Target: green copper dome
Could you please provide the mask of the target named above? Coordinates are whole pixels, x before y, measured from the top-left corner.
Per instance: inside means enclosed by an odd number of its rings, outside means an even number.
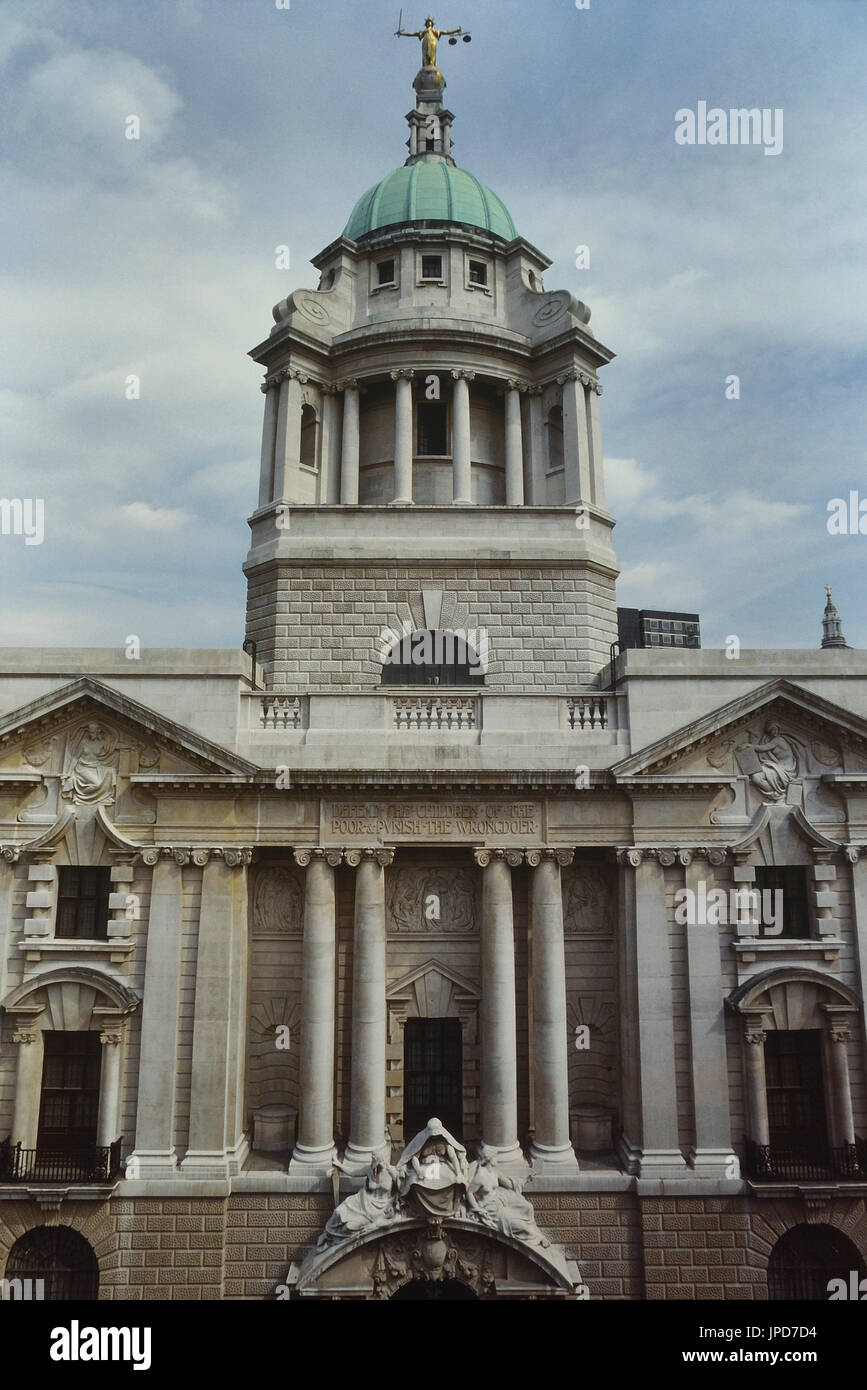
[[[424,221],[460,223],[483,229],[510,242],[518,234],[507,208],[497,196],[470,173],[439,160],[402,166],[388,175],[359,199],[346,226],[344,235],[355,240],[389,226]]]

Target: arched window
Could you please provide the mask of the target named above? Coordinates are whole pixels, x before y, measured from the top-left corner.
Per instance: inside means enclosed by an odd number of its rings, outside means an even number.
[[[382,684],[401,685],[431,685],[450,686],[480,684],[484,683],[484,650],[477,651],[465,634],[441,629],[409,632],[393,646],[383,659]]]
[[[319,423],[315,410],[309,404],[302,405],[301,420],[300,453],[300,462],[302,466],[313,469],[317,469],[318,451],[318,431]]]
[[[557,405],[552,407],[548,412],[546,420],[548,448],[548,471],[553,472],[564,468],[563,417],[561,406]]]
[[[25,1279],[44,1281],[44,1300],[49,1301],[92,1301],[98,1299],[99,1269],[94,1252],[86,1239],[73,1229],[65,1226],[35,1228],[19,1238],[12,1247],[4,1276],[6,1280]]]
[[[848,1290],[852,1272],[856,1272],[859,1282],[864,1273],[864,1262],[852,1241],[835,1228],[827,1225],[810,1225],[802,1224],[788,1231],[778,1240],[771,1253],[768,1268],[768,1296],[770,1300],[800,1300],[827,1301],[829,1297],[829,1282],[833,1279],[843,1279]]]

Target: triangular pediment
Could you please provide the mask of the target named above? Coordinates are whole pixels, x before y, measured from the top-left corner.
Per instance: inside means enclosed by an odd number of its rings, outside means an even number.
[[[76,755],[75,742],[90,722],[102,728],[105,736],[100,748],[94,750],[95,759],[122,765],[125,775],[158,772],[251,777],[257,770],[253,764],[182,725],[90,677],[82,677],[7,714],[0,721],[0,779],[6,780],[19,769],[26,773],[63,775]]]
[[[763,765],[774,753],[763,746],[773,737],[768,728],[776,724],[789,746],[788,754],[781,744],[779,761],[787,766],[793,779],[817,779],[833,772],[867,772],[867,721],[782,678],[763,685],[670,733],[611,767],[615,780],[629,784],[633,779],[682,779],[741,777],[761,777]]]

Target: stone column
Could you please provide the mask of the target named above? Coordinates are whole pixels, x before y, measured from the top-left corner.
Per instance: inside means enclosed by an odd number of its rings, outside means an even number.
[[[142,852],[143,863],[153,866],[142,1009],[138,1096],[134,1158],[136,1174],[144,1178],[170,1175],[176,1169],[176,1088],[181,979],[183,866],[190,862],[189,851],[152,848]]]
[[[600,384],[590,379],[586,399],[588,422],[590,452],[591,500],[598,507],[605,509],[603,453],[602,448],[601,427],[599,415],[599,398],[604,390]]]
[[[300,467],[302,393],[301,386],[308,380],[305,375],[295,370],[285,369],[281,374],[280,394],[278,406],[275,445],[273,498],[276,502],[290,500],[288,494],[291,489],[291,473]]]
[[[570,1139],[566,981],[561,874],[561,866],[570,864],[574,855],[572,850],[527,851],[527,861],[532,867],[532,974],[533,996],[534,1137],[531,1149],[532,1167],[537,1173],[577,1171],[578,1164]]]
[[[640,1177],[681,1177],[687,1167],[679,1146],[671,960],[663,868],[675,859],[674,851],[659,850],[657,857],[636,847],[622,853],[622,858],[634,871],[634,917],[626,929],[634,934],[635,992],[638,1056],[634,1059],[639,1075],[641,1122],[641,1147],[638,1162]]]
[[[120,1137],[118,1121],[121,1069],[121,1055],[123,1035],[120,1030],[100,1031],[101,1057],[99,1100],[96,1147],[109,1147]]]
[[[690,1050],[695,1131],[695,1145],[689,1156],[693,1168],[711,1177],[724,1178],[731,1175],[730,1161],[733,1154],[730,1117],[724,1003],[718,926],[704,923],[684,925],[689,981]],[[696,901],[701,880],[705,880],[708,894],[714,889],[713,868],[723,864],[726,856],[722,850],[711,850],[700,860],[689,849],[678,852],[678,860],[685,870],[685,885]]]
[[[41,1094],[41,1084],[44,1052],[41,1032],[33,1027],[21,1027],[12,1032],[12,1043],[18,1046],[14,1103],[12,1122],[11,1139],[13,1145],[20,1143],[24,1149],[35,1149],[37,1144]]]
[[[514,1170],[527,1171],[518,1140],[516,1006],[513,910],[510,858],[517,864],[521,862],[522,852],[482,849],[474,851],[475,861],[483,870],[481,944],[482,984],[480,1010],[482,1140],[498,1149],[500,1166],[508,1165]]]
[[[334,1130],[335,991],[336,985],[336,934],[334,869],[342,860],[342,852],[303,849],[294,851],[295,862],[305,870],[301,1016],[301,1045],[299,1072],[300,1096],[298,1134],[290,1166],[290,1173],[330,1173],[335,1155]]]
[[[320,505],[330,505],[339,503],[340,489],[340,438],[341,434],[336,389],[332,386],[323,386],[322,438],[321,451],[321,469],[319,499]]]
[[[529,505],[540,506],[546,503],[545,453],[544,427],[542,409],[542,397],[543,387],[531,385],[528,389],[529,415],[529,493],[527,500]]]
[[[268,381],[260,388],[265,395],[265,402],[260,465],[260,478],[258,502],[259,507],[266,506],[273,498],[274,461],[277,432],[278,405],[281,387],[274,381]]]
[[[8,949],[7,932],[11,937],[12,925],[12,911],[15,875],[15,866],[19,857],[19,847],[0,843],[0,1000],[5,996],[8,967],[10,953]]]
[[[850,866],[852,898],[852,911],[855,952],[857,963],[858,978],[862,999],[867,998],[867,847],[850,846],[846,851],[846,857]],[[861,1068],[867,1071],[867,1030],[861,1029]]]
[[[764,1048],[767,1034],[764,1028],[755,1026],[755,1021],[744,1017],[744,1040],[747,1113],[749,1128],[749,1137],[755,1145],[765,1148],[770,1145]]]
[[[403,369],[391,372],[391,378],[396,384],[394,461],[395,475],[393,504],[411,504],[413,500],[413,416],[412,385],[414,371]]]
[[[471,459],[471,428],[469,384],[476,377],[474,372],[454,369],[451,374],[454,380],[453,397],[452,444],[453,454],[453,505],[472,505]]]
[[[345,505],[357,505],[359,496],[359,453],[360,447],[359,424],[360,395],[358,382],[354,379],[349,379],[339,384],[344,396],[341,463],[341,481],[340,502]]]
[[[585,397],[585,386],[591,378],[573,368],[556,379],[562,390],[562,400],[565,485],[565,503],[573,505],[579,502],[590,503],[592,499],[588,426]]]
[[[374,1155],[390,1156],[390,1142],[387,1137],[385,1104],[387,1028],[386,977],[386,931],[384,867],[393,862],[394,850],[368,850],[360,852],[346,851],[347,863],[358,862],[356,877],[353,961],[351,1088],[350,1107],[350,1134],[343,1165],[351,1172],[358,1172],[367,1167]]]
[[[831,1006],[826,1048],[831,1086],[831,1112],[833,1141],[834,1147],[851,1146],[855,1144],[855,1132],[848,1060],[848,1047],[851,1037],[850,1029],[835,1014],[834,1006]]]
[[[524,504],[522,427],[521,416],[521,390],[526,389],[518,380],[511,379],[506,383],[505,402],[505,458],[506,506],[520,506]]]

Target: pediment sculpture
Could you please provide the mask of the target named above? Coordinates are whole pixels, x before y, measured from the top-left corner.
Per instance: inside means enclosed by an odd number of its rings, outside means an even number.
[[[444,1127],[439,1119],[433,1117],[405,1148],[395,1166],[376,1156],[366,1171],[364,1186],[349,1196],[334,1210],[317,1242],[317,1253],[378,1229],[393,1229],[405,1221],[459,1219],[538,1247],[550,1249],[550,1242],[537,1227],[532,1205],[522,1194],[520,1181],[497,1170],[497,1149],[480,1142],[475,1162],[468,1162],[466,1150]],[[548,1258],[557,1258],[553,1249]]]
[[[80,729],[71,744],[71,763],[61,779],[61,795],[75,804],[113,804],[115,798],[116,774],[114,763],[118,741],[115,732],[98,722],[92,720]]]

